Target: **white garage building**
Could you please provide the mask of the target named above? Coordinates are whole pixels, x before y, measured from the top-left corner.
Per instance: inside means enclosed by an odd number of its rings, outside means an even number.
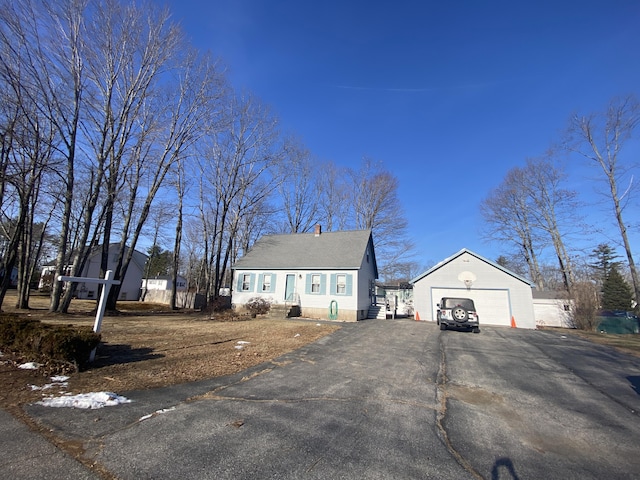
[[[414,309],[416,320],[436,321],[437,304],[442,297],[460,297],[473,299],[480,318],[480,324],[489,325],[516,326],[520,328],[536,329],[532,293],[532,289],[535,285],[526,279],[485,258],[466,249],[462,249],[412,280],[414,300]]]

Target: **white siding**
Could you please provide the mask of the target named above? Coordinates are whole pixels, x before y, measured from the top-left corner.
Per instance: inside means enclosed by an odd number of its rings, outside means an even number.
[[[536,325],[542,327],[554,327],[573,328],[570,316],[570,312],[565,310],[565,305],[569,305],[567,300],[553,299],[540,299],[538,298],[533,301],[535,315]]]
[[[120,286],[119,300],[139,300],[142,281],[142,269],[132,260],[129,265],[126,275]],[[100,278],[100,273],[101,253],[98,252],[89,257],[81,276],[89,278]],[[78,282],[77,289],[78,298],[87,299],[97,299],[99,284],[88,282]],[[107,268],[109,270],[115,270],[116,266],[115,257],[119,248],[117,245],[110,245]]]
[[[266,298],[273,304],[285,304],[286,277],[288,273],[295,277],[294,302],[300,305],[302,309],[318,309],[328,317],[329,308],[332,301],[337,302],[339,312],[346,311],[354,312],[368,309],[367,286],[364,287],[365,299],[360,298],[363,290],[361,278],[358,271],[352,270],[345,271],[341,270],[279,270],[275,271],[261,270],[236,270],[234,274],[232,301],[234,305],[239,306],[246,304],[250,299],[258,296]],[[344,274],[348,276],[347,282],[349,286],[350,294],[338,294],[331,291],[331,277],[336,274]],[[322,293],[311,293],[307,288],[308,276],[312,274],[320,274],[322,278]],[[254,275],[251,291],[242,291],[238,289],[240,279],[245,272]],[[273,291],[266,293],[261,291],[260,276],[266,274],[272,274],[271,285]]]

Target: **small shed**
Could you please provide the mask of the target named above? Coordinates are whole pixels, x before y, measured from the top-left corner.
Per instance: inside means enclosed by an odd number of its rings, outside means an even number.
[[[535,318],[537,327],[551,327],[574,328],[574,324],[571,314],[571,308],[572,300],[568,299],[566,292],[550,291],[541,291],[533,290],[533,301]]]
[[[164,275],[162,276],[157,276],[149,278],[142,279],[142,290],[172,290],[172,277],[168,275]],[[176,291],[182,291],[186,290],[187,286],[187,282],[185,277],[178,275],[176,283]]]
[[[482,324],[489,325],[516,326],[520,328],[536,329],[532,296],[533,283],[517,274],[467,249],[462,249],[412,280],[413,287],[415,320],[436,321],[437,305],[442,297],[459,297],[473,299]]]

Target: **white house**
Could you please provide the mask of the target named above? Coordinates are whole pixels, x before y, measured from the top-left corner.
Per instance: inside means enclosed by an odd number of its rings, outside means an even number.
[[[172,290],[172,277],[168,275],[164,275],[145,279],[143,277],[141,288],[149,290]],[[182,291],[186,290],[187,286],[186,278],[179,275],[178,274],[176,284],[176,291]]]
[[[466,249],[462,249],[452,256],[442,261],[422,274],[413,279],[414,313],[416,320],[436,321],[437,305],[442,297],[460,297],[473,299],[480,318],[480,325],[494,325],[515,326],[519,328],[536,328],[532,295],[532,289],[535,285],[530,281],[479,255]]]
[[[232,304],[239,309],[255,296],[265,298],[274,305],[297,306],[302,317],[345,321],[357,321],[368,317],[369,309],[375,296],[375,280],[379,278],[371,230],[327,232],[322,234],[320,225],[316,225],[314,233],[268,235],[260,238],[246,255],[237,261],[233,267]]]
[[[144,267],[148,257],[144,253],[134,250],[132,258],[127,270],[126,275],[121,284],[118,300],[138,300],[140,296],[140,288],[144,271]],[[92,249],[82,273],[78,276],[90,278],[100,278],[100,268],[102,249],[101,245]],[[78,299],[97,299],[99,284],[88,282],[78,282],[76,288],[76,294]],[[107,268],[107,270],[115,270],[117,262],[117,256],[119,244],[110,244]],[[45,266],[42,270],[39,288],[42,288],[47,282],[47,277],[51,276],[55,270],[55,266]],[[70,275],[71,271],[66,271],[65,274]]]

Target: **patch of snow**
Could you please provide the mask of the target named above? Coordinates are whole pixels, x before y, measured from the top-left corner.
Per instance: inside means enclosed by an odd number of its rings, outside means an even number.
[[[296,337],[300,337],[300,334],[298,333],[294,335],[294,339]]]
[[[245,341],[239,341],[236,343],[242,345],[249,344],[252,342]]]
[[[61,388],[65,388],[69,385],[67,381],[70,377],[61,375],[59,376],[54,376],[50,377],[51,379],[51,383],[44,384],[43,386],[29,385],[32,391],[41,390],[47,390],[56,387]]]
[[[141,417],[138,421],[143,421],[159,414],[161,414],[175,410],[175,407],[170,407],[172,408],[158,410],[151,414],[148,414]]]
[[[125,403],[129,403],[132,401],[124,397],[111,392],[93,392],[90,393],[67,396],[48,398],[38,402],[35,404],[51,407],[65,407],[89,409],[96,409],[108,406],[113,406]]]
[[[45,384],[41,386],[34,385],[30,385],[30,387],[32,391],[41,390],[47,390],[56,387],[62,388],[66,388],[68,386],[68,382],[55,382],[51,383]]]
[[[240,350],[244,348],[244,346],[242,345],[235,345],[234,348]]]
[[[39,368],[40,366],[41,365],[35,362],[26,362],[28,363],[20,364],[18,367],[18,368],[23,369],[27,369],[34,370]]]

